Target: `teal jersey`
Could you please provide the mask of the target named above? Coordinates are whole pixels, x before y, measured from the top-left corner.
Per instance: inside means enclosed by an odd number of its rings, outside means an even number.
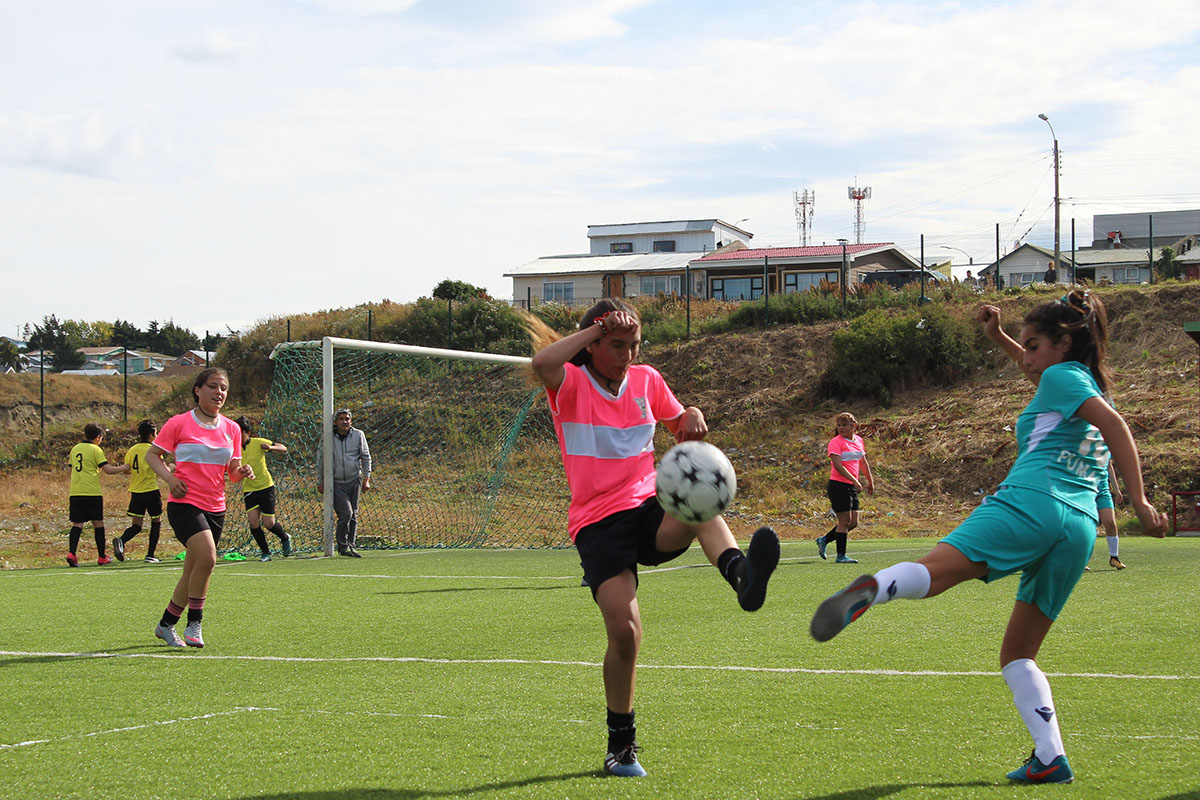
[[[1018,456],[1002,485],[1024,488],[1048,494],[1096,519],[1096,501],[1099,488],[1107,479],[1107,468],[1110,455],[1098,429],[1074,414],[1089,397],[1104,397],[1087,367],[1075,360],[1051,366],[1043,372],[1034,398],[1018,417],[1016,428]]]

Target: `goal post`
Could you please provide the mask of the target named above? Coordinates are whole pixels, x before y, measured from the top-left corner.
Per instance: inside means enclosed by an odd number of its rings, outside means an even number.
[[[332,479],[333,413],[347,407],[367,438],[373,462],[371,488],[360,497],[357,534],[358,549],[421,547],[569,547],[565,519],[570,497],[544,392],[528,380],[528,358],[328,337],[321,340],[279,344],[272,353],[274,371],[266,412],[256,434],[287,445],[287,455],[268,462],[276,483],[278,516],[299,551],[333,553],[336,527]],[[246,541],[255,553],[245,523],[241,497],[230,501],[229,547]]]

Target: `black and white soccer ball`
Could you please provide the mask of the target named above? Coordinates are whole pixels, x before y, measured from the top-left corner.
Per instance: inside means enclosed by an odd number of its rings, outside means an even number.
[[[667,514],[685,523],[694,524],[705,522],[721,514],[733,500],[736,492],[736,477],[732,464],[719,448],[702,441],[688,441],[676,445],[666,452],[658,466],[655,485],[658,501]]]

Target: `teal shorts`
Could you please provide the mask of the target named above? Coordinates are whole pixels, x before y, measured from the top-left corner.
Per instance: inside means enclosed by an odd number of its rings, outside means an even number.
[[[1018,572],[1022,573],[1016,599],[1035,606],[1051,620],[1056,619],[1089,560],[1096,540],[1096,518],[1041,492],[1002,486],[996,494],[988,497],[969,517],[942,541],[960,551],[971,561],[985,563],[989,571],[983,581],[990,582]]]

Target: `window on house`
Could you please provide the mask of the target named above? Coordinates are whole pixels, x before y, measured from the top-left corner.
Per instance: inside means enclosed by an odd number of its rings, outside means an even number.
[[[1148,281],[1148,269],[1140,267],[1134,267],[1130,268],[1114,268],[1113,273],[1113,283],[1138,284],[1144,281]]]
[[[653,252],[676,252],[676,244],[675,240],[653,241]]]
[[[1040,280],[1045,274],[1041,273],[1025,272],[1027,273],[1014,273],[1010,275],[1008,285],[1013,286],[1024,286],[1028,285],[1036,280]]]
[[[632,242],[612,242],[610,245],[610,253],[633,253],[633,246]]]
[[[661,292],[667,294],[682,294],[681,287],[681,275],[654,275],[640,277],[640,295],[651,295]]]
[[[544,301],[549,302],[557,302],[572,306],[574,302],[574,281],[560,281],[558,282],[544,282],[542,296]]]
[[[711,282],[711,294],[713,299],[732,301],[741,300],[754,300],[762,295],[763,285],[763,280],[761,276],[741,278],[714,278]]]
[[[784,293],[802,292],[818,285],[823,279],[837,284],[840,274],[836,271],[826,271],[824,272],[787,273],[784,276]]]

